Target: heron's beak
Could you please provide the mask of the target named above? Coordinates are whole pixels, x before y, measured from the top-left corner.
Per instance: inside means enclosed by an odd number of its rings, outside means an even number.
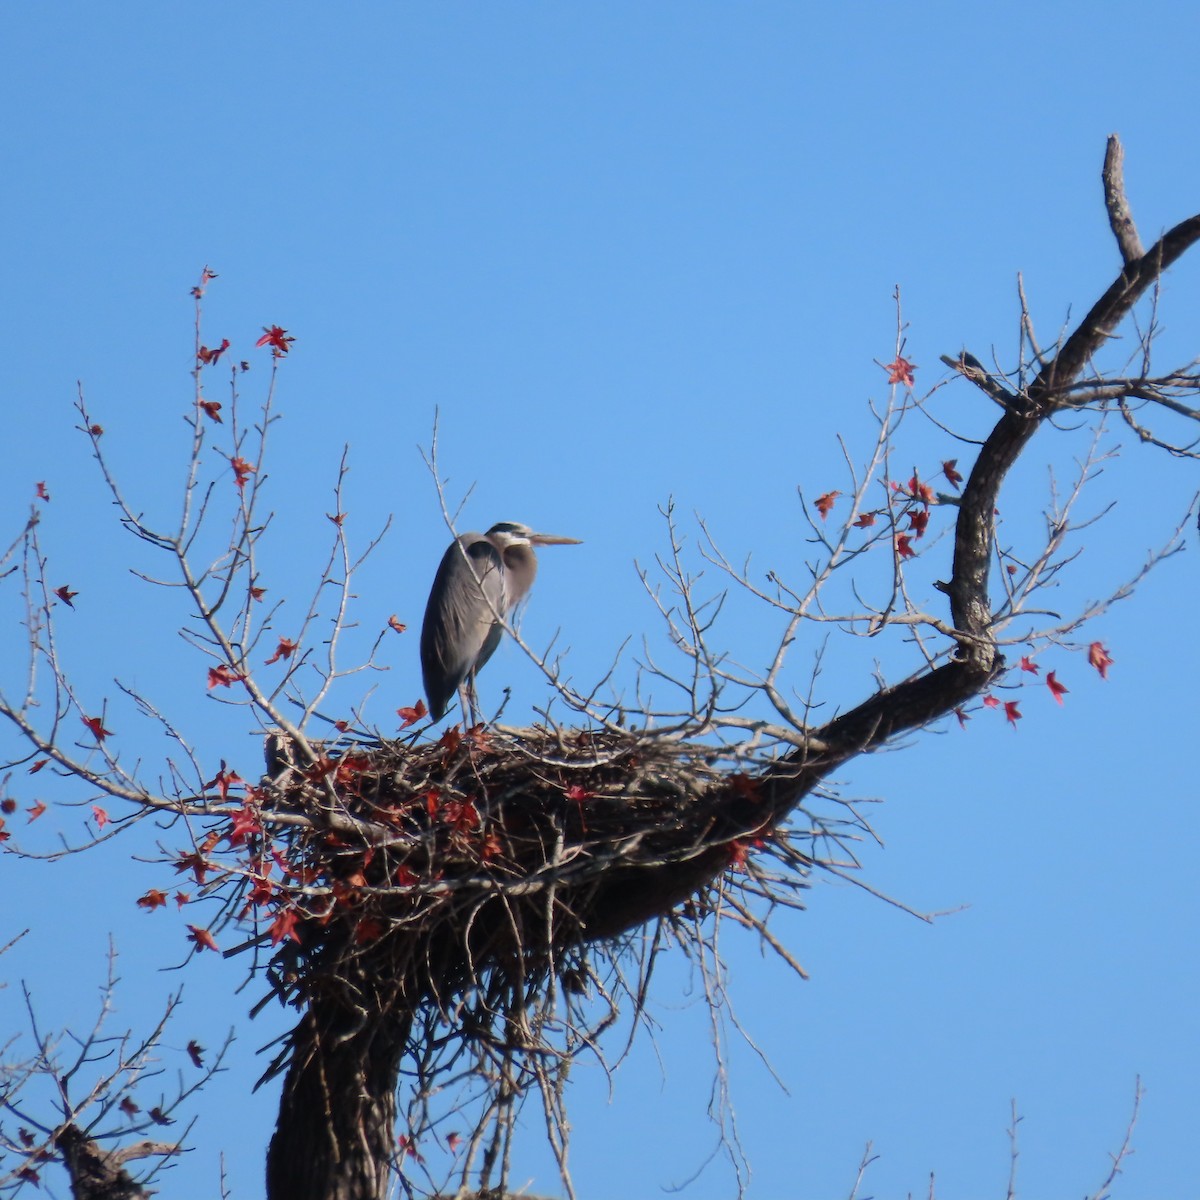
[[[539,533],[534,533],[529,536],[529,540],[532,544],[539,545],[565,545],[582,544],[580,540],[568,537]]]

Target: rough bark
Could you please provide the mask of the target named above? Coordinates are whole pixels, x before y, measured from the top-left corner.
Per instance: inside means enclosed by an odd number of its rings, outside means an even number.
[[[267,1194],[270,1200],[380,1200],[389,1195],[395,1147],[396,1091],[400,1063],[409,1030],[405,1017],[364,1011],[356,1016],[332,998],[318,998],[310,1005],[293,1032],[291,1056],[282,1091],[278,1121],[267,1155]]]
[[[106,1150],[75,1125],[70,1123],[59,1132],[55,1141],[70,1179],[73,1200],[148,1200],[155,1193],[137,1181],[125,1170],[124,1163],[137,1159],[176,1154],[179,1148],[175,1145],[143,1141],[124,1147]]]

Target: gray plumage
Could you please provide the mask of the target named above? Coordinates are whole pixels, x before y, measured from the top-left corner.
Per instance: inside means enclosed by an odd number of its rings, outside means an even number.
[[[443,717],[457,691],[463,696],[464,719],[470,721],[475,676],[495,651],[501,639],[507,617],[528,593],[534,581],[538,565],[533,545],[578,544],[576,539],[535,533],[523,524],[505,522],[494,525],[484,534],[474,532],[462,534],[452,542],[442,558],[432,586],[423,623],[420,649],[424,686],[430,713],[435,722]]]

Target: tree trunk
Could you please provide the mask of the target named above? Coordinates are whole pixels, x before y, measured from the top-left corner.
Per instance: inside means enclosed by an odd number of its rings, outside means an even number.
[[[267,1155],[267,1200],[387,1200],[395,1151],[394,1134],[398,1072],[410,1024],[402,1016],[382,1016],[377,1009],[358,1022],[340,1003],[317,997],[313,1001],[292,1034],[292,1050],[282,1094],[277,1125]]]

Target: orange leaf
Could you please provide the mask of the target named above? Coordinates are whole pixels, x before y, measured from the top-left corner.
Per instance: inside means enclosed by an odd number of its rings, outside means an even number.
[[[286,660],[294,653],[297,648],[297,643],[285,637],[281,637],[273,655],[265,661],[265,665],[270,665],[282,659]]]
[[[208,678],[207,687],[209,691],[217,686],[229,687],[235,682],[243,680],[245,676],[234,671],[227,664],[221,664],[208,670]]]
[[[142,907],[148,911],[152,911],[157,907],[165,905],[167,901],[167,896],[165,892],[157,889],[149,889],[142,897],[138,898],[136,902],[137,906]]]
[[[888,384],[894,384],[901,383],[908,388],[912,388],[914,384],[914,372],[917,366],[899,355],[890,363],[885,365],[884,369],[888,372]]]
[[[833,490],[820,496],[815,500],[814,505],[823,520],[826,519],[836,500],[842,493],[837,490]]]
[[[393,614],[388,619],[387,623],[396,633],[403,633],[407,627],[405,624],[400,622],[395,614]]]
[[[1101,642],[1097,641],[1090,644],[1088,654],[1088,661],[1099,673],[1102,679],[1107,679],[1108,668],[1113,664],[1113,660]]]
[[[227,338],[222,341],[220,346],[214,349],[210,349],[202,345],[197,354],[197,358],[201,365],[211,365],[216,363],[224,352],[230,347],[230,342]]]
[[[212,935],[207,929],[188,924],[188,929],[192,931],[189,935],[189,940],[195,943],[198,950],[202,951],[207,949],[219,952],[219,948]]]
[[[256,471],[257,468],[238,455],[229,461],[235,476],[235,484],[239,491],[243,489],[249,475]]]

